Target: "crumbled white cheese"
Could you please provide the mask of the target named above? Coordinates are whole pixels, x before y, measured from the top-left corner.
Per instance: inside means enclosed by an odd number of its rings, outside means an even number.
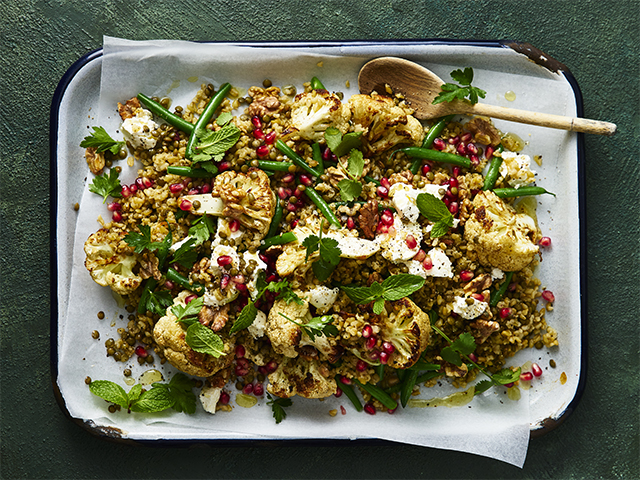
[[[220,277],[224,273],[226,273],[229,269],[234,268],[239,268],[240,259],[238,254],[235,248],[230,246],[224,245],[216,245],[213,250],[211,256],[210,270],[215,276]],[[225,267],[225,271],[223,272],[218,264],[218,259],[223,256],[227,256],[231,258],[231,264],[227,267]]]
[[[126,119],[121,126],[121,130],[125,139],[130,142],[134,148],[140,148],[149,149],[154,148],[156,144],[156,140],[152,135],[152,131],[157,129],[158,125],[153,121],[151,112],[142,108],[137,108],[134,116]]]
[[[323,285],[320,285],[313,288],[306,293],[309,303],[316,307],[318,314],[323,314],[328,311],[331,306],[335,303],[339,293],[339,288],[329,288]]]
[[[504,273],[501,269],[497,268],[493,268],[491,274],[491,276],[492,280],[496,280],[501,279],[504,277]]]
[[[252,299],[256,300],[255,299],[259,293],[256,288],[256,285],[259,273],[262,271],[266,271],[267,265],[264,261],[261,260],[258,253],[250,253],[249,251],[245,251],[242,255],[243,259],[247,265],[251,264],[252,259],[255,263],[253,272],[247,280],[246,284]]]
[[[234,240],[234,243],[237,244],[244,234],[244,229],[240,228],[234,232],[231,231],[229,227],[229,220],[224,218],[218,218],[217,227],[215,235],[210,246],[214,247],[222,244],[222,240],[221,231],[226,233],[225,239],[230,240]]]
[[[222,392],[222,388],[216,388],[209,386],[203,387],[199,396],[200,401],[205,411],[212,414],[216,414],[216,408]]]
[[[425,269],[427,275],[437,277],[443,277],[452,278],[453,276],[452,264],[450,260],[442,249],[436,247],[427,252],[427,256],[431,258],[433,266],[428,270]]]
[[[418,253],[423,236],[421,226],[415,223],[404,223],[398,214],[394,214],[394,220],[393,227],[389,233],[380,234],[375,241],[378,241],[383,251],[382,254],[385,258],[395,263],[402,262],[410,260]],[[415,241],[415,247],[410,248],[406,241],[411,235]]]
[[[456,296],[453,305],[453,311],[465,319],[473,319],[478,317],[487,310],[489,306],[487,302],[480,301],[472,297],[462,297]],[[474,303],[467,303],[470,298]]]
[[[267,321],[267,317],[265,313],[260,310],[257,310],[257,315],[253,322],[247,329],[254,339],[260,338],[264,336]]]
[[[344,230],[330,230],[325,236],[333,239],[338,242],[338,247],[341,252],[340,257],[345,258],[358,259],[363,260],[377,253],[380,249],[380,245],[375,241],[364,239],[347,234]],[[299,239],[301,244],[305,239]]]
[[[422,193],[429,193],[440,199],[444,196],[446,188],[440,185],[428,184],[423,188],[417,189],[408,184],[400,183],[393,184],[389,191],[389,195],[396,210],[401,216],[409,221],[414,223],[418,220],[420,213],[417,204],[417,196]]]
[[[421,262],[414,260],[410,260],[404,263],[408,268],[408,274],[420,276],[426,279],[428,275],[427,271]]]
[[[516,188],[528,185],[534,182],[535,178],[534,176],[535,172],[530,169],[531,161],[529,155],[518,154],[514,152],[502,152],[501,156],[503,161],[500,167],[500,173],[507,181],[511,186]]]

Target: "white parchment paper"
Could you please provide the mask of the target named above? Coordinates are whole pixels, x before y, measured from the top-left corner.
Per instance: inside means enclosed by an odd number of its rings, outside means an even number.
[[[107,426],[120,429],[126,438],[183,440],[332,438],[339,439],[376,438],[417,445],[468,452],[498,459],[522,467],[526,458],[531,422],[530,403],[550,417],[572,398],[570,393],[561,398],[559,405],[546,398],[558,387],[558,373],[550,372],[534,389],[522,391],[520,402],[507,399],[504,389],[493,389],[475,398],[469,405],[456,408],[400,408],[393,414],[368,415],[356,412],[347,399],[330,398],[323,401],[295,398],[286,420],[276,426],[264,397],[249,410],[235,405],[231,413],[206,414],[199,405],[196,416],[169,411],[157,414],[108,413],[104,401],[88,393],[84,378],[112,380],[124,386],[122,370],[128,366],[137,378],[145,369],[132,359],[131,364],[116,363],[105,355],[104,339],[117,336],[117,328],[126,326],[127,313],[118,306],[109,290],[94,284],[84,266],[83,243],[98,228],[97,215],[110,218],[102,199],[85,188],[75,228],[73,252],[67,282],[58,301],[62,312],[58,326],[58,385],[70,415],[98,427]],[[458,46],[416,46],[362,45],[314,47],[291,45],[269,48],[174,41],[130,41],[105,36],[99,99],[91,115],[70,121],[69,128],[79,128],[83,122],[103,126],[116,138],[120,122],[116,109],[117,102],[123,102],[141,92],[149,96],[171,96],[175,105],[186,105],[202,83],[231,83],[242,92],[268,77],[275,86],[293,84],[299,88],[314,75],[320,77],[328,90],[344,92],[346,98],[357,91],[357,73],[367,59],[381,55],[397,55],[419,61],[446,79],[452,67],[473,66],[476,74],[474,83],[488,90],[486,103],[560,114],[575,115],[575,102],[570,88],[561,77],[531,63],[514,57],[514,51],[491,48],[473,48]],[[553,279],[561,316],[579,319],[579,286],[570,278],[579,273],[575,135],[563,132],[512,124],[508,128],[496,121],[504,131],[514,131],[529,143],[524,153],[544,156],[544,166],[537,169],[539,182],[559,196],[540,199],[539,220],[544,233],[552,232],[556,252],[539,268],[542,279]],[[566,351],[555,351],[553,358],[579,374],[579,324],[572,320],[557,328]],[[421,398],[441,397],[455,391],[451,386],[422,388]],[[541,353],[528,351],[518,353],[511,365],[542,359]],[[123,167],[122,183],[130,183],[137,175],[137,168]],[[514,106],[505,100],[504,92],[516,89],[519,101]],[[59,147],[69,156],[79,155],[77,143]],[[67,169],[86,168],[82,163],[60,165],[63,178]],[[156,366],[168,379],[175,372],[170,366]],[[91,331],[98,329],[102,335],[99,341],[91,339]],[[99,321],[95,313],[105,311],[106,317]],[[333,408],[339,412],[334,418],[328,414]],[[347,412],[340,414],[341,404]]]

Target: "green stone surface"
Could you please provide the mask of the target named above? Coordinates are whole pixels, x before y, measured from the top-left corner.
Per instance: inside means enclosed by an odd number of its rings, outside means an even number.
[[[58,0],[11,0],[3,3],[0,30],[1,167],[0,172],[0,274],[1,438],[0,457],[2,478],[525,478],[640,478],[639,416],[640,210],[639,186],[640,124],[640,5],[637,0],[475,1],[382,1],[357,2],[247,1],[170,2]],[[615,122],[619,131],[614,138],[586,136],[586,181],[588,344],[586,348],[589,364],[586,388],[576,411],[556,430],[532,440],[523,470],[494,460],[456,452],[394,444],[353,443],[344,445],[287,443],[152,448],[111,442],[92,436],[65,417],[53,395],[50,366],[50,271],[49,108],[58,80],[75,60],[102,45],[102,35],[139,39],[163,38],[193,40],[314,40],[450,38],[461,39],[507,39],[530,43],[569,67],[578,82],[584,98],[584,117]]]

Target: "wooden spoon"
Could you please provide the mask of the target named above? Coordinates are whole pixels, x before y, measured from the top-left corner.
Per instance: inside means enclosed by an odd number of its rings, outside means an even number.
[[[429,70],[411,61],[394,57],[382,57],[370,61],[362,67],[358,79],[360,93],[368,94],[374,91],[385,95],[388,86],[396,93],[402,93],[409,104],[415,111],[414,116],[419,119],[431,119],[453,114],[480,115],[516,122],[572,131],[605,135],[614,135],[617,126],[613,123],[526,111],[478,103],[473,105],[466,101],[458,100],[432,105],[433,99],[439,94],[444,83],[439,77]]]

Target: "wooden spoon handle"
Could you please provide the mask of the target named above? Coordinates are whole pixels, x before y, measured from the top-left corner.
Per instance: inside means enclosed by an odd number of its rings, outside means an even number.
[[[483,104],[479,104],[471,105],[467,103],[460,102],[456,107],[457,112],[473,115],[481,115],[521,123],[579,132],[610,136],[616,132],[616,125],[608,122],[549,114],[533,112]]]

